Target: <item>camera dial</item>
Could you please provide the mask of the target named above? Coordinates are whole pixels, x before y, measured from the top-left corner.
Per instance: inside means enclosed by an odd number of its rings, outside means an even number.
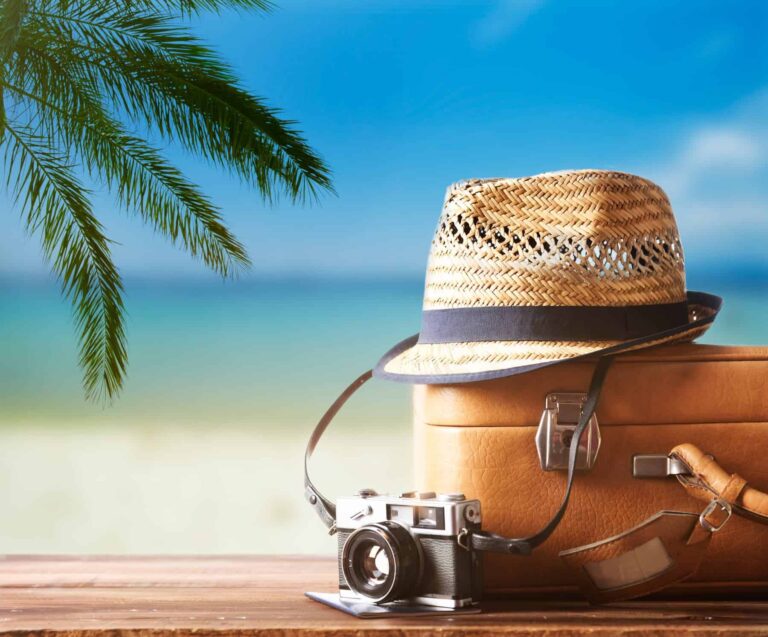
[[[465,494],[457,492],[453,492],[451,493],[441,493],[437,495],[437,499],[442,502],[460,502],[466,500]]]
[[[341,562],[343,574],[350,589],[376,603],[382,603],[410,597],[419,582],[421,570],[421,558],[417,541],[405,527],[393,521],[386,520],[358,528],[350,534],[342,550]]]
[[[435,492],[426,492],[410,491],[401,493],[399,497],[409,499],[420,499],[424,500],[428,499],[432,499],[436,496]]]

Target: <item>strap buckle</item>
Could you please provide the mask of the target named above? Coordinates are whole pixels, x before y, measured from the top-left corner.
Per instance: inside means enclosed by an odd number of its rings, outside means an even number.
[[[732,506],[726,501],[719,498],[715,498],[708,503],[706,507],[699,516],[699,523],[703,529],[710,533],[714,533],[722,529],[724,525],[728,522],[732,515]],[[718,507],[721,512],[725,513],[724,519],[717,524],[711,523],[707,518],[718,510]]]

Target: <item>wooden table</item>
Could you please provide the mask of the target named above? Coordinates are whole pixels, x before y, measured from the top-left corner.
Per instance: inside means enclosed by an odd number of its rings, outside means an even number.
[[[521,635],[535,633],[550,635],[664,635],[672,633],[692,635],[768,635],[768,600],[707,602],[695,601],[635,602],[599,609],[580,602],[488,602],[482,614],[454,617],[358,620],[304,598],[304,590],[334,591],[337,566],[334,559],[298,557],[40,557],[18,556],[0,558],[0,633],[76,637],[134,636],[141,637],[212,635],[219,637],[261,635],[361,636],[494,635]]]

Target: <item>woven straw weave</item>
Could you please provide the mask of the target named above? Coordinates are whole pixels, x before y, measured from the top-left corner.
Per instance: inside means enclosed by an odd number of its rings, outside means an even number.
[[[583,170],[540,174],[532,177],[461,181],[449,187],[430,253],[424,296],[424,309],[496,306],[623,306],[683,302],[686,298],[683,251],[669,201],[661,188],[642,177],[613,171]],[[391,358],[383,368],[387,373],[409,375],[467,374],[520,367],[543,361],[558,361],[597,352],[618,342],[495,341],[433,344],[419,343]],[[693,339],[708,329],[706,324],[642,346]],[[713,313],[709,308],[690,305],[688,314],[691,321]]]
[[[424,301],[424,309],[514,305],[600,306],[649,304],[681,301],[686,297],[683,254],[674,217],[666,193],[650,181],[624,173],[590,170],[543,174],[528,178],[461,181],[449,187],[430,255]]]

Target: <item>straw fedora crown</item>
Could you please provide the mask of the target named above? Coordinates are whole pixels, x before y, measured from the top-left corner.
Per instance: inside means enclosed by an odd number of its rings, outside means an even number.
[[[383,358],[376,370],[379,375],[399,380],[449,382],[497,376],[596,353],[697,337],[709,326],[719,308],[719,299],[698,293],[687,293],[683,252],[675,219],[667,195],[653,182],[631,174],[600,170],[575,170],[518,178],[480,179],[457,182],[448,188],[429,257],[423,304],[422,333],[398,345]],[[640,327],[624,330],[629,321]],[[609,323],[623,323],[614,330]]]

